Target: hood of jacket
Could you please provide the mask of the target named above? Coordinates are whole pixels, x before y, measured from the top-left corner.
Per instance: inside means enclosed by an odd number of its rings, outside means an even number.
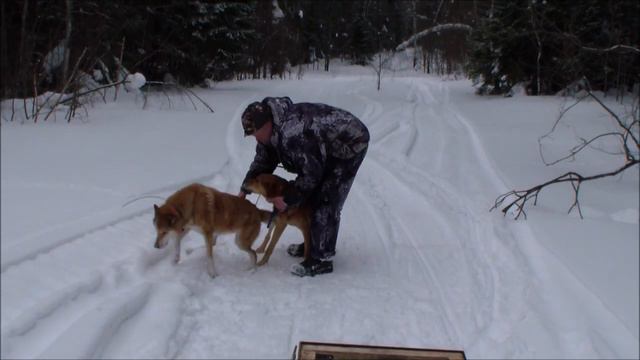
[[[286,113],[291,105],[293,104],[289,97],[267,97],[262,100],[262,102],[270,107],[272,111],[274,124],[279,127],[281,126]]]

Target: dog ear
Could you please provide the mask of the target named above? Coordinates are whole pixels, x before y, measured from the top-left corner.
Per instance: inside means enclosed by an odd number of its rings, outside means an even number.
[[[154,206],[154,213],[157,214],[159,208],[156,204],[152,205]]]

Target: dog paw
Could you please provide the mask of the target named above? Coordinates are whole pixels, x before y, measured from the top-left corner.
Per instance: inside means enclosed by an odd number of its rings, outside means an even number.
[[[217,272],[216,272],[214,267],[213,264],[211,264],[207,266],[207,272],[212,279],[216,277],[217,276]]]
[[[174,265],[178,265],[180,261],[180,256],[175,256],[177,257],[174,257],[173,263]]]

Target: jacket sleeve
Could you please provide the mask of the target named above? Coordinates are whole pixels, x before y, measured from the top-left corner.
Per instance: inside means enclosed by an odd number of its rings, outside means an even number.
[[[293,207],[297,206],[309,198],[320,183],[324,175],[325,163],[325,157],[316,144],[316,146],[308,147],[302,151],[293,152],[293,160],[297,168],[301,170],[296,178],[284,192],[284,200],[287,205]]]
[[[266,146],[259,143],[256,146],[256,153],[253,161],[242,183],[241,190],[246,193],[252,193],[245,188],[245,184],[247,180],[255,177],[258,175],[265,173],[273,173],[276,167],[279,162],[279,160],[274,150],[270,149]]]

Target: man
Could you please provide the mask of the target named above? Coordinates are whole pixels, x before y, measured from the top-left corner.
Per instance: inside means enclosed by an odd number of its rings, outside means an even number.
[[[367,152],[369,137],[368,129],[358,118],[346,111],[323,104],[303,103],[294,104],[288,97],[267,97],[261,102],[254,102],[247,107],[242,116],[242,125],[246,136],[251,135],[257,139],[256,154],[243,182],[262,173],[272,173],[280,162],[287,171],[297,174],[284,196],[268,200],[280,211],[305,203],[312,208],[311,231],[311,258],[293,266],[292,273],[299,276],[311,276],[333,272],[333,264],[330,259],[335,253],[341,211],[356,174]],[[286,250],[291,256],[300,257],[304,255],[304,244],[293,244]],[[244,197],[248,193],[243,184],[239,196]]]

